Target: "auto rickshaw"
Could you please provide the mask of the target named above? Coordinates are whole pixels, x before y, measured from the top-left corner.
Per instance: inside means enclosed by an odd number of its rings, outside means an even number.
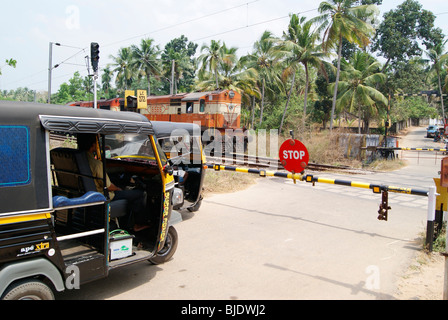
[[[156,264],[170,260],[177,248],[178,235],[173,226],[172,199],[175,183],[171,167],[155,136],[153,125],[142,115],[129,112],[117,112],[95,109],[30,103],[0,101],[0,158],[2,166],[0,170],[0,299],[54,299],[54,292],[80,288],[82,284],[108,276],[110,270],[143,261],[149,261]],[[77,139],[86,134],[96,136],[96,160],[101,161],[104,174],[100,180],[103,186],[107,186],[107,179],[124,190],[139,190],[143,209],[138,218],[147,224],[138,230],[133,226],[137,218],[127,200],[114,200],[106,188],[99,192],[87,157],[85,152],[78,149]]]
[[[174,207],[175,210],[182,209],[186,209],[192,212],[198,211],[202,203],[202,196],[203,186],[206,169],[206,159],[202,149],[201,133],[201,129],[199,125],[192,123],[179,123],[159,121],[151,121],[158,141],[173,168],[175,182],[175,186],[173,195]]]

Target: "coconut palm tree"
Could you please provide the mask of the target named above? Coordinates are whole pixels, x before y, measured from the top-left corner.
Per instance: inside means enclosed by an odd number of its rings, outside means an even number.
[[[293,78],[295,78],[295,73],[299,64],[303,65],[305,72],[305,80],[303,120],[304,124],[306,119],[308,96],[310,82],[309,79],[309,68],[312,67],[318,68],[322,73],[326,73],[323,60],[325,55],[322,51],[321,46],[316,44],[319,39],[319,33],[312,29],[313,23],[311,20],[307,21],[305,17],[299,18],[295,13],[291,17],[287,32],[283,33],[283,40],[280,44],[280,48],[284,51],[285,55],[286,68],[283,74],[293,74]],[[287,105],[286,105],[280,127],[281,132],[283,122],[287,109]],[[294,79],[293,79],[289,95],[291,94],[294,83]]]
[[[151,93],[151,88],[150,81],[152,75],[159,76],[161,68],[159,64],[159,58],[160,50],[159,46],[153,44],[155,40],[151,39],[142,39],[141,42],[140,47],[133,45],[131,46],[132,56],[132,60],[133,68],[138,71],[140,76],[145,76],[148,83],[148,88],[147,95],[149,96]]]
[[[223,61],[221,46],[221,42],[219,41],[211,40],[210,46],[204,44],[201,48],[201,52],[205,51],[205,53],[200,55],[198,59],[201,64],[199,71],[199,76],[204,73],[207,69],[214,74],[216,87],[214,88],[218,90],[219,86],[218,72],[219,64]]]
[[[326,53],[332,48],[337,48],[337,63],[336,81],[334,86],[333,101],[330,122],[330,130],[332,130],[338,90],[338,85],[340,74],[343,38],[351,43],[355,43],[364,49],[370,42],[370,37],[374,35],[375,29],[371,24],[365,21],[366,18],[371,17],[379,11],[375,5],[357,5],[357,0],[328,0],[320,3],[318,10],[321,15],[312,19],[320,25],[320,30],[324,30],[323,37],[323,48]]]
[[[444,66],[448,61],[448,52],[444,52],[445,50],[445,45],[448,41],[448,39],[443,42],[438,43],[432,48],[427,52],[428,58],[429,57],[433,64],[430,70],[435,72],[437,76],[439,91],[441,95],[441,100],[442,116],[445,120],[445,115],[444,106],[442,86],[441,77],[441,73]]]
[[[109,96],[109,92],[111,88],[111,83],[113,74],[112,73],[109,67],[107,67],[102,70],[101,80],[102,84],[102,89],[107,96]]]
[[[266,91],[272,87],[281,86],[281,78],[278,69],[279,63],[281,56],[276,46],[277,39],[274,38],[272,33],[268,31],[265,31],[259,40],[255,42],[253,47],[254,49],[253,53],[242,58],[245,65],[249,68],[256,70],[259,76],[259,80],[261,89],[261,99],[260,112],[259,125],[261,125],[263,118],[263,114],[265,101]],[[270,83],[272,85],[267,87],[266,82]]]
[[[118,89],[127,90],[131,84],[134,76],[134,67],[132,59],[132,52],[129,47],[125,47],[120,49],[116,57],[110,54],[110,59],[114,60],[111,66],[114,67],[113,72],[117,72],[116,79],[116,84]]]
[[[367,53],[361,51],[357,51],[350,60],[350,62],[342,61],[341,80],[339,84],[340,88],[339,94],[337,98],[337,108],[340,110],[346,110],[349,112],[358,112],[358,117],[360,121],[362,113],[365,126],[365,131],[368,132],[370,116],[377,112],[378,105],[382,105],[387,106],[388,100],[381,92],[376,89],[377,84],[384,82],[386,78],[385,74],[380,72],[381,64]],[[330,87],[335,86],[334,82]]]
[[[222,60],[217,69],[220,71],[218,79],[219,88],[224,89],[237,91],[242,95],[243,103],[249,104],[251,96],[259,97],[260,96],[257,85],[258,74],[256,70],[249,66],[245,65],[245,59],[243,58],[236,60],[231,57],[235,54],[236,48],[227,49],[225,45],[223,45],[222,51],[224,59]],[[200,76],[195,89],[205,91],[215,89],[216,82],[215,75],[211,72],[204,71]]]

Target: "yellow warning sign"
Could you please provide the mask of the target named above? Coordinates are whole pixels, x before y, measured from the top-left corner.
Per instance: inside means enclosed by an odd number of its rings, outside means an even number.
[[[137,90],[137,108],[140,109],[147,109],[147,94],[146,90]]]
[[[135,91],[133,90],[125,90],[125,93],[124,106],[127,107],[127,97],[129,96],[133,96],[135,95]]]

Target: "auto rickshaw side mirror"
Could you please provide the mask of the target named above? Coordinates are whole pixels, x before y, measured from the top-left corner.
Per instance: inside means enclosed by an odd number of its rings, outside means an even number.
[[[169,164],[168,163],[164,165],[163,168],[163,172],[170,175],[173,175],[173,167]]]

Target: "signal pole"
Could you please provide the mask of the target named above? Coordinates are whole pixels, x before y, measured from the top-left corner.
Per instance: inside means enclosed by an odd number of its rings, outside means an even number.
[[[91,60],[92,66],[94,73],[93,77],[94,87],[94,108],[96,109],[98,108],[97,103],[97,85],[98,73],[99,53],[99,44],[92,41],[91,46]]]
[[[97,103],[97,84],[98,74],[96,71],[93,76],[94,88],[94,108],[96,109],[98,108]]]

